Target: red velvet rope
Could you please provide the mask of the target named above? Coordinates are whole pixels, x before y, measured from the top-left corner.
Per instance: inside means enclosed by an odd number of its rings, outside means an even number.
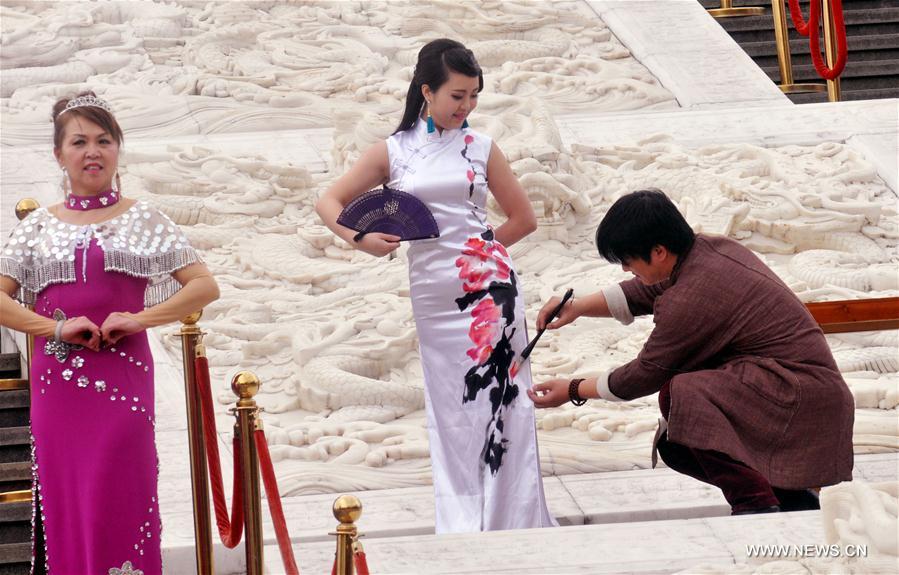
[[[209,379],[208,360],[204,357],[197,357],[195,361],[195,373],[199,391],[203,421],[207,460],[211,482],[211,487],[218,531],[223,544],[226,548],[234,548],[240,542],[244,524],[239,440],[235,437],[233,442],[234,480],[232,495],[232,506],[230,523],[228,517],[227,504],[225,499],[217,438]]]
[[[848,52],[843,11],[842,6],[842,0],[822,0],[831,2],[831,10],[834,21],[834,26],[837,48],[836,58],[833,68],[828,68],[820,53],[819,23],[821,15],[821,0],[810,0],[810,13],[808,22],[803,20],[799,0],[789,0],[791,17],[797,30],[801,35],[810,37],[810,51],[813,64],[820,76],[827,80],[833,80],[840,76],[844,69],[848,58]]]
[[[261,474],[271,514],[282,559],[287,575],[298,575],[298,570],[289,537],[277,483],[274,473],[272,462],[263,429],[255,431],[255,439]]]
[[[358,551],[354,553],[354,560],[356,575],[369,575],[369,571],[367,563],[366,555],[364,551]],[[336,571],[337,569],[337,560],[335,555],[335,561],[332,567],[331,575],[337,575]]]
[[[809,29],[811,22],[817,23],[816,13],[816,9],[820,10],[820,0],[810,0],[810,14],[808,23],[803,18],[801,8],[799,4],[799,0],[789,0],[790,14],[796,30],[803,36],[809,36]]]
[[[354,554],[354,560],[356,568],[356,575],[369,575],[366,557],[364,551],[359,551]]]

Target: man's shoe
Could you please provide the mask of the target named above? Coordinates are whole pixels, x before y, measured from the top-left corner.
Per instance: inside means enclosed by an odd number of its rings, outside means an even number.
[[[732,511],[731,516],[741,515],[756,514],[771,513],[780,512],[781,508],[777,505],[763,508],[738,511]]]
[[[812,510],[820,510],[820,504],[818,495],[814,492],[808,489],[794,490],[789,490],[772,487],[773,491],[779,502],[781,510],[785,512]]]

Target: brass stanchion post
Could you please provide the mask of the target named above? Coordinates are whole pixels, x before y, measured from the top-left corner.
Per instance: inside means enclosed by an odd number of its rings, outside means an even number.
[[[732,0],[721,0],[720,8],[714,9],[708,9],[707,11],[713,18],[734,17],[751,16],[764,14],[764,8],[760,7],[733,7]]]
[[[829,0],[822,0],[823,8],[823,25],[826,65],[832,70],[835,64],[837,51],[836,31],[832,7]],[[831,102],[836,102],[841,100],[841,87],[839,75],[832,80],[827,80],[826,87],[827,85],[828,99]]]
[[[261,383],[256,375],[248,371],[241,371],[233,377],[231,386],[233,391],[239,398],[235,409],[240,443],[241,476],[243,483],[244,512],[245,520],[245,546],[247,575],[263,575],[263,544],[261,520],[261,507],[258,458],[256,452],[254,431],[262,425],[258,415],[259,409],[253,397],[258,393]]]
[[[193,495],[196,563],[198,575],[212,575],[214,571],[209,495],[209,487],[200,398],[195,376],[195,360],[198,343],[202,333],[197,323],[203,312],[197,312],[182,319],[183,324],[181,331],[189,446],[192,490]]]
[[[354,544],[358,536],[356,522],[362,514],[362,505],[357,497],[350,495],[342,495],[335,500],[332,510],[334,516],[340,523],[332,534],[337,536],[335,561],[336,565],[336,575],[355,575],[354,552]]]
[[[826,85],[813,83],[793,84],[793,78],[791,56],[789,42],[789,31],[787,23],[785,0],[773,0],[771,1],[777,52],[781,81],[779,88],[786,94],[813,92],[823,92],[827,89]]]

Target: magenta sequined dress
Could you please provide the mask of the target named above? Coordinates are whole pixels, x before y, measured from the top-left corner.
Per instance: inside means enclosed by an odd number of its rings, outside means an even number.
[[[161,528],[157,494],[158,464],[154,440],[154,371],[146,332],[140,332],[98,352],[87,349],[71,350],[65,360],[44,353],[46,339],[35,337],[35,352],[31,367],[31,413],[34,508],[34,561],[52,574],[130,574],[157,575],[162,573],[160,542]],[[123,215],[102,224],[82,226],[63,223],[44,210],[37,210],[17,226],[0,256],[0,273],[15,278],[21,287],[19,300],[32,303],[37,313],[50,318],[58,308],[68,317],[85,316],[99,326],[111,312],[138,312],[172,294],[177,288],[169,273],[199,260],[175,224],[141,201]]]

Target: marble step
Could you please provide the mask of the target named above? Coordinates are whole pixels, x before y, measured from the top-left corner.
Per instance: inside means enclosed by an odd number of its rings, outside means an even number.
[[[717,565],[726,573],[727,566],[748,562],[747,546],[768,544],[797,545],[824,544],[825,538],[820,512],[812,511],[732,517],[718,517],[619,524],[569,526],[564,528],[489,532],[476,534],[424,535],[393,538],[367,538],[363,541],[371,573],[480,575],[485,574],[587,574],[626,573],[644,575],[668,574],[704,565]],[[295,545],[294,550],[300,573],[328,573],[333,562],[335,542],[329,541]],[[284,574],[277,545],[266,545],[263,553],[269,574]],[[241,573],[239,564],[235,570],[221,569],[220,573]]]
[[[0,503],[0,544],[4,544],[30,542],[31,538],[31,501],[23,501],[21,502],[6,502]]]
[[[5,427],[16,427],[30,424],[29,412],[30,408],[30,394],[28,390],[19,389],[7,390],[0,389],[0,428]]]
[[[663,467],[655,469],[545,477],[544,484],[549,509],[561,525],[599,524],[697,518],[729,515],[730,509],[719,489]],[[363,514],[358,525],[370,538],[433,533],[434,517],[432,487],[423,487],[352,493],[363,502]],[[330,510],[335,494],[284,498],[285,513],[293,540],[314,541],[329,538],[326,533],[336,525]],[[871,482],[897,480],[899,455],[895,454],[856,455],[855,477]]]
[[[18,543],[0,544],[0,573],[28,573],[31,557],[31,541],[24,543]]]
[[[851,51],[853,43],[856,38],[874,35],[894,34],[899,20],[889,19],[893,16],[892,12],[882,20],[875,19],[868,19],[850,26],[847,21],[847,45]],[[725,29],[735,41],[741,44],[748,42],[763,42],[772,41],[774,37],[774,31],[770,15],[757,18],[767,18],[768,25],[757,28],[752,27],[735,29],[725,26]],[[802,36],[792,27],[792,23],[788,23],[790,41],[804,39],[808,46],[808,38]],[[899,14],[899,8],[894,11]]]
[[[0,379],[12,378],[16,378],[20,377],[21,370],[20,365],[20,355],[17,351],[13,353],[0,353]]]
[[[544,483],[549,509],[562,526],[626,524],[654,521],[691,520],[713,517],[729,517],[730,508],[718,489],[665,468],[630,471],[546,477]],[[357,524],[367,540],[434,535],[433,492],[431,486],[352,493],[362,500],[363,513]],[[336,494],[286,497],[282,501],[295,553],[309,545],[327,542],[333,538],[328,534],[337,526],[331,510]],[[855,476],[869,482],[897,481],[899,454],[871,454],[856,456]],[[163,529],[164,557],[166,564],[186,569],[192,564],[194,544],[191,533]],[[243,549],[225,550],[215,536],[216,565],[237,569],[243,560]],[[263,503],[264,542],[269,546],[276,543],[267,505]],[[188,518],[166,512],[162,522],[183,524]],[[542,533],[557,530],[537,530]]]
[[[899,7],[899,0],[842,0],[842,4],[844,11],[878,8],[893,7]],[[733,0],[732,5],[735,7],[748,7],[752,6],[763,7],[770,11],[770,2],[766,0]],[[709,9],[719,8],[721,5],[721,0],[699,0],[699,2],[704,8]],[[803,10],[803,14],[807,16],[808,12],[809,0],[799,0],[799,3]]]
[[[857,88],[887,88],[896,86],[899,75],[899,61],[895,60],[855,61],[851,66],[848,62],[840,78],[844,85],[851,85]],[[793,76],[794,82],[824,82],[818,74],[813,65],[793,65]],[[780,75],[779,68],[775,65],[761,68],[774,81],[779,83]]]
[[[899,34],[883,34],[877,35],[853,37],[847,61],[852,63],[875,60],[895,60],[899,51]],[[776,51],[776,45],[773,40],[769,42],[759,42],[745,43],[741,46],[753,59],[762,68],[779,66]],[[791,61],[793,65],[809,64],[811,60],[808,40],[804,38],[790,41]]]
[[[841,94],[841,100],[846,101],[865,100],[895,98],[899,98],[899,87],[891,88],[868,89],[858,90],[850,90],[842,89]],[[800,93],[787,95],[795,104],[820,103],[828,101],[826,93],[818,92],[810,92],[808,93]]]
[[[0,428],[0,463],[30,460],[30,427],[26,426]]]
[[[847,29],[847,36],[852,35],[854,27],[865,27],[879,25],[889,26],[899,22],[899,5],[895,2],[889,2],[888,4],[869,8],[848,9],[844,9],[844,22]],[[770,4],[767,4],[765,15],[718,19],[719,24],[730,33],[752,31],[766,32],[773,36],[773,22],[770,10]],[[795,32],[791,18],[788,13],[788,27],[791,32]],[[808,20],[808,9],[803,12],[804,19]]]
[[[23,521],[30,523],[31,517],[31,501],[16,501],[14,502],[4,502],[0,503],[0,525],[7,523],[13,523]]]
[[[12,462],[0,463],[0,492],[11,491],[31,488],[31,461],[25,461],[23,462]]]

